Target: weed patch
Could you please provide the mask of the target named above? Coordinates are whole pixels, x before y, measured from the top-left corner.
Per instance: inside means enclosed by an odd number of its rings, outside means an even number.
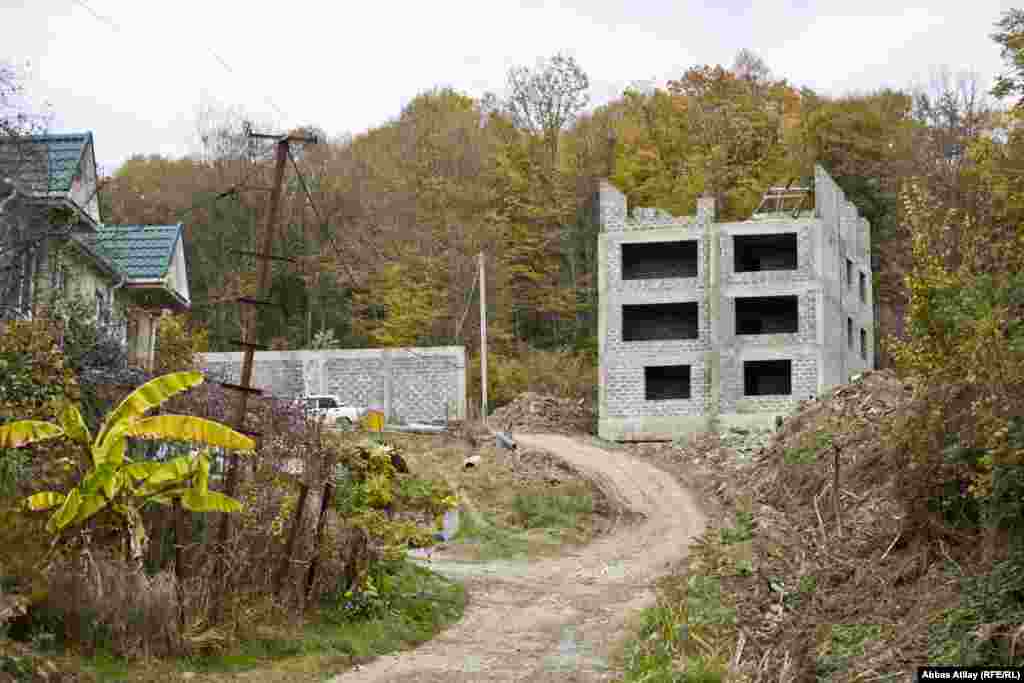
[[[536,493],[517,494],[512,503],[520,524],[526,528],[572,528],[577,525],[579,514],[591,514],[594,509],[593,497],[586,495],[547,495]]]
[[[805,443],[799,446],[786,449],[784,453],[784,459],[787,464],[796,465],[801,465],[812,464],[817,462],[819,454],[832,446],[833,442],[833,437],[830,433],[819,431],[811,435],[809,439],[804,439]]]
[[[752,540],[754,523],[752,514],[744,511],[737,511],[735,514],[735,525],[732,527],[725,527],[720,530],[720,537],[722,544],[729,545]]]

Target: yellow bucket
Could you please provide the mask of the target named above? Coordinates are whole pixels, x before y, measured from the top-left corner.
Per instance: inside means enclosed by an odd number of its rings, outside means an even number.
[[[383,431],[384,421],[384,415],[383,411],[372,409],[366,411],[362,419],[363,424],[366,429],[370,431],[375,431],[379,432]]]

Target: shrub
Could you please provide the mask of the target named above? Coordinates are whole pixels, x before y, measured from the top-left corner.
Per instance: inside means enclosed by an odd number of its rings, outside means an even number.
[[[209,344],[207,331],[192,325],[187,314],[161,316],[158,322],[155,356],[155,371],[160,374],[197,369],[197,354],[208,351]]]

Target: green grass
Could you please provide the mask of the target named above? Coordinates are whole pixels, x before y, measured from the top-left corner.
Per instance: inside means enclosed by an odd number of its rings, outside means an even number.
[[[459,543],[469,543],[477,546],[479,560],[506,559],[527,556],[529,543],[522,533],[502,526],[492,515],[463,509],[460,512],[460,525],[458,533],[452,540]]]
[[[855,624],[853,625],[832,625],[827,651],[819,654],[816,661],[816,676],[818,681],[822,682],[831,681],[833,674],[849,671],[850,665],[850,659],[865,655],[865,643],[880,640],[882,636],[882,627],[874,624]]]
[[[1024,622],[1024,551],[1017,549],[1008,558],[994,564],[988,573],[975,576],[966,575],[960,578],[960,605],[947,611],[929,627],[928,662],[937,665],[994,666],[999,665],[1024,666],[1024,660],[1019,647],[1011,658],[1008,639],[978,640],[977,629],[984,624],[1018,624]]]
[[[577,526],[579,515],[593,513],[594,505],[592,495],[548,495],[536,493],[517,494],[513,501],[513,506],[519,523],[526,529],[543,528],[573,528]]]
[[[821,452],[831,447],[833,440],[833,436],[826,432],[817,432],[814,436],[812,443],[801,447],[787,449],[784,454],[784,459],[787,464],[800,464],[805,465],[817,462],[818,457]]]
[[[722,544],[728,545],[745,542],[752,539],[754,526],[752,513],[738,510],[735,514],[735,527],[724,527],[720,529],[720,537]]]

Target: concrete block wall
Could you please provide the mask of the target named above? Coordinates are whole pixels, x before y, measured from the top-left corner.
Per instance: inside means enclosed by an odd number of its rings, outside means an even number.
[[[363,408],[376,406],[383,409],[389,422],[441,422],[447,419],[464,419],[466,414],[466,367],[464,346],[447,347],[261,352],[255,354],[253,385],[276,397],[293,397],[305,394],[331,394],[348,404]],[[242,352],[201,354],[201,362],[205,373],[213,379],[237,383],[240,377]]]
[[[873,366],[873,327],[870,258],[870,227],[823,169],[816,168],[816,216],[715,224],[713,199],[700,198],[697,216],[677,218],[658,210],[642,208],[629,213],[624,195],[605,181],[600,185],[599,212],[603,228],[598,243],[599,273],[599,435],[614,440],[673,438],[689,432],[724,425],[771,425],[777,416],[793,411],[798,402],[847,380],[850,374]],[[697,277],[622,280],[622,247],[627,243],[696,240],[698,248]],[[698,339],[624,342],[622,336],[624,305],[695,302],[698,306]],[[737,297],[797,296],[798,325],[795,333],[737,335],[734,325]],[[796,233],[797,267],[793,270],[734,272],[735,236]],[[788,395],[745,396],[744,361],[789,360],[791,364],[791,391]],[[657,365],[690,365],[691,398],[651,401],[645,399],[644,368]],[[847,257],[855,264],[852,288],[844,282]],[[849,348],[846,336],[846,318],[854,321],[854,349]],[[860,357],[860,329],[866,332],[867,358]],[[861,301],[859,272],[865,273],[865,300]]]

